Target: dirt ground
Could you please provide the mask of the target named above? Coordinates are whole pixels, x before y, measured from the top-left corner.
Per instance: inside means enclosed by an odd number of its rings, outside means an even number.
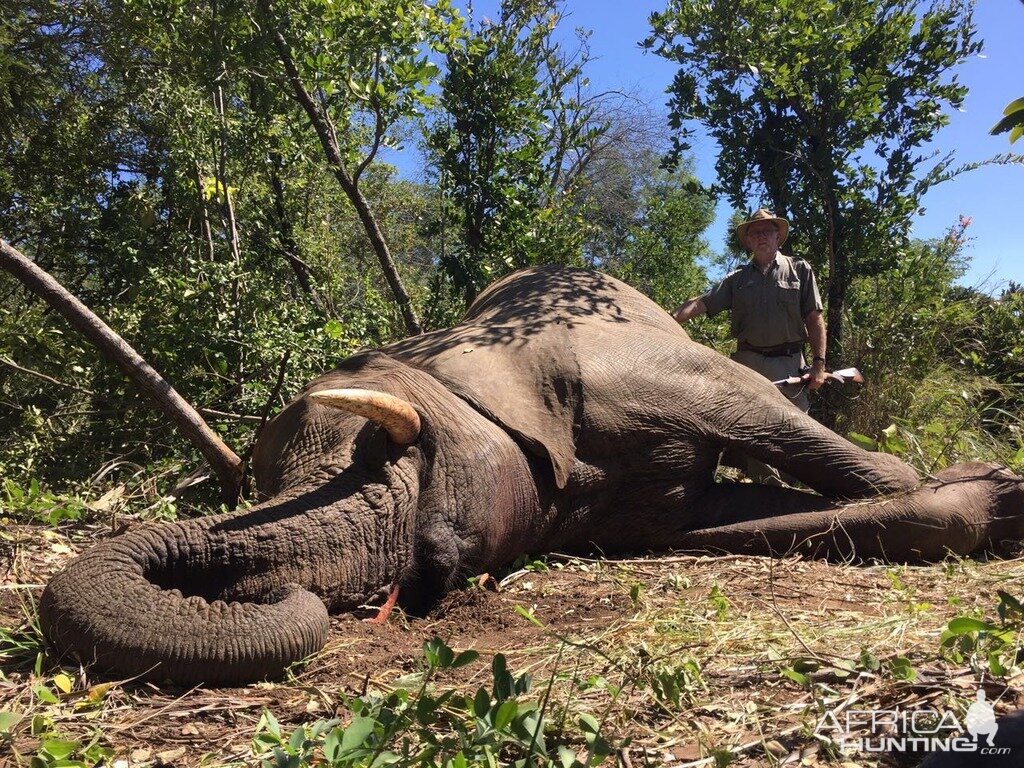
[[[251,742],[262,712],[270,710],[286,730],[319,718],[348,717],[340,697],[389,690],[423,667],[422,645],[436,635],[456,650],[476,649],[481,657],[465,668],[443,673],[433,683],[467,693],[491,685],[490,663],[495,653],[506,654],[510,671],[533,674],[535,701],[551,684],[551,707],[573,715],[587,711],[602,721],[602,733],[621,748],[614,758],[619,765],[715,765],[715,750],[730,750],[736,765],[794,765],[899,766],[917,764],[921,755],[837,754],[813,735],[825,711],[933,708],[962,714],[981,684],[1000,713],[1024,706],[1024,676],[1013,669],[1001,677],[982,676],[968,658],[955,664],[940,657],[939,636],[952,617],[970,615],[994,620],[998,589],[1023,597],[1024,559],[979,561],[955,560],[927,567],[837,565],[786,558],[660,556],[615,561],[555,555],[453,592],[427,618],[412,619],[396,612],[384,626],[373,626],[352,615],[334,617],[328,646],[288,680],[239,688],[182,690],[123,681],[97,689],[101,680],[75,667],[64,667],[74,686],[66,693],[51,685],[58,669],[44,659],[38,676],[31,656],[0,648],[0,711],[24,715],[7,741],[0,739],[0,765],[27,764],[40,745],[31,718],[42,715],[62,739],[96,739],[116,752],[110,764],[122,767],[256,764]],[[33,603],[50,574],[102,532],[92,529],[68,534],[34,526],[9,526],[0,540],[0,625],[9,637],[25,637]],[[57,701],[47,703],[34,692],[42,684]],[[658,683],[675,680],[674,693]]]

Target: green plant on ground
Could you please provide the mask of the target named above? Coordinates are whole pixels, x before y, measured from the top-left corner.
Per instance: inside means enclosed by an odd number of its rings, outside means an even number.
[[[44,642],[35,620],[29,620],[16,627],[0,627],[0,670],[0,680],[5,679],[7,671],[41,669],[44,649]]]
[[[41,486],[38,479],[34,478],[24,487],[7,478],[0,487],[0,516],[8,517],[17,522],[44,522],[55,527],[61,522],[67,520],[77,521],[86,518],[91,512],[89,504],[79,497],[52,493]]]
[[[529,674],[513,676],[502,653],[492,658],[492,690],[480,686],[473,696],[465,696],[450,688],[438,693],[430,684],[438,671],[458,669],[478,659],[476,651],[455,652],[436,637],[424,645],[425,667],[422,673],[401,679],[391,692],[343,698],[342,705],[351,712],[351,719],[344,726],[339,719],[319,720],[287,734],[269,711],[261,717],[251,749],[264,768],[303,768],[314,764],[333,767],[400,765],[460,767],[470,765],[518,764],[567,768],[596,765],[611,753],[611,745],[600,733],[600,722],[587,712],[576,712],[576,731],[566,730],[566,717],[558,725],[548,718],[550,684],[538,702],[530,697],[532,682]]]
[[[730,603],[722,591],[719,585],[715,584],[712,588],[708,597],[708,603],[716,619],[720,621],[726,618],[730,609]]]
[[[75,738],[66,736],[57,726],[55,721],[60,716],[68,698],[73,695],[74,683],[68,675],[62,672],[45,679],[38,673],[38,666],[33,680],[41,680],[31,687],[32,706],[29,712],[0,711],[0,744],[12,739],[13,730],[30,716],[28,732],[36,741],[35,753],[28,760],[10,744],[10,751],[18,764],[27,764],[34,768],[87,768],[102,765],[114,754],[114,750],[105,745],[106,738],[101,728],[95,728],[86,736]],[[72,706],[76,712],[89,709],[104,698],[112,685],[103,684],[88,691],[85,697],[79,697]]]
[[[681,711],[694,702],[696,693],[707,688],[699,661],[687,655],[680,660],[674,660],[670,663],[664,662],[653,665],[646,673],[647,680],[657,702],[665,708],[666,712]]]
[[[958,616],[950,621],[940,637],[940,648],[944,657],[957,664],[967,661],[978,674],[986,672],[999,678],[1020,672],[1024,642],[1024,608],[1017,598],[1002,590],[998,590],[997,612],[999,619],[998,624],[973,616]]]

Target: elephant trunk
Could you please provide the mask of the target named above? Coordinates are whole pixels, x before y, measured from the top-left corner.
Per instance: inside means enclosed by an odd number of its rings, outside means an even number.
[[[134,531],[94,547],[49,581],[38,606],[42,629],[59,653],[75,653],[80,661],[120,675],[158,680],[170,678],[181,684],[229,685],[281,674],[287,666],[321,648],[326,641],[329,620],[323,600],[294,583],[243,595],[232,594],[223,574],[223,549],[218,547],[210,528],[226,519],[220,516]]]

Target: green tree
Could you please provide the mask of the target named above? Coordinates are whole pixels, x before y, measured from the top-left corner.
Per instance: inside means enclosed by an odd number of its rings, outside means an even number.
[[[274,7],[269,0],[260,0],[259,8],[291,92],[311,122],[322,147],[328,167],[354,208],[403,316],[409,333],[420,333],[420,323],[376,215],[359,182],[381,148],[395,141],[392,131],[401,121],[421,115],[421,110],[433,100],[427,90],[440,71],[427,57],[432,50],[444,52],[457,40],[462,31],[460,19],[447,0],[427,4],[413,0],[312,0]]]
[[[1022,334],[1024,330],[1024,300],[1013,284],[998,298],[956,284],[970,263],[964,254],[971,219],[963,217],[944,237],[926,241],[913,240],[882,272],[853,280],[849,300],[849,349],[870,382],[841,413],[842,429],[875,437],[883,449],[901,453],[927,472],[959,460],[994,460],[1014,467],[1024,461],[1024,439],[1018,423],[1024,385]]]
[[[444,226],[455,235],[444,239],[439,261],[446,277],[468,306],[480,289],[500,275],[539,261],[578,261],[581,227],[571,203],[574,183],[606,127],[598,117],[598,98],[587,97],[584,69],[589,58],[585,33],[580,32],[581,47],[567,54],[553,38],[562,15],[562,0],[503,0],[497,21],[483,20],[466,39],[447,53],[447,71],[441,83],[440,113],[426,141],[443,200]]]
[[[1004,110],[1003,117],[991,130],[991,135],[997,135],[1003,133],[1009,133],[1009,140],[1011,144],[1024,135],[1024,96],[1011,102]]]
[[[665,307],[674,306],[684,298],[702,292],[707,286],[708,279],[702,264],[710,259],[712,253],[702,235],[714,219],[714,200],[699,184],[692,171],[692,161],[687,161],[672,172],[659,168],[659,153],[641,144],[625,144],[606,149],[597,155],[578,181],[576,203],[588,225],[584,254],[588,265],[608,272],[631,284]],[[639,134],[631,133],[635,142]]]
[[[129,0],[117,4],[37,1],[0,20],[0,37],[9,43],[0,56],[0,100],[6,99],[0,138],[0,232],[94,309],[179,390],[240,453],[271,408],[342,355],[360,346],[384,343],[405,330],[355,210],[319,156],[322,150],[267,38],[240,6],[220,0]],[[13,479],[37,477],[56,484],[82,482],[104,462],[121,469],[102,474],[107,481],[139,471],[179,473],[194,460],[190,447],[148,406],[131,384],[67,326],[5,274],[0,277],[0,474]],[[394,180],[392,168],[373,161],[361,173],[359,190],[373,205],[378,227],[410,257],[399,264],[413,279],[410,295],[417,300],[433,267],[424,256],[414,222],[431,204],[422,188]]]
[[[942,108],[960,106],[967,91],[952,72],[960,62],[981,50],[968,1],[934,2],[924,9],[914,0],[671,0],[666,10],[652,17],[653,33],[646,45],[681,65],[671,89],[670,118],[677,154],[685,148],[691,120],[701,123],[721,146],[717,169],[720,186],[736,209],[747,209],[749,200],[759,200],[794,221],[792,248],[808,258],[827,279],[830,364],[843,359],[845,302],[852,279],[880,271],[907,241],[910,225],[929,186],[950,175],[951,154],[928,166],[932,155],[921,149],[949,119]]]

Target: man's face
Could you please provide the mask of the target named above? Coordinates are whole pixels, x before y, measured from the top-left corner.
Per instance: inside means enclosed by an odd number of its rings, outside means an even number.
[[[745,229],[744,244],[755,256],[772,257],[777,252],[779,236],[777,227],[774,223],[765,221],[752,224]]]

